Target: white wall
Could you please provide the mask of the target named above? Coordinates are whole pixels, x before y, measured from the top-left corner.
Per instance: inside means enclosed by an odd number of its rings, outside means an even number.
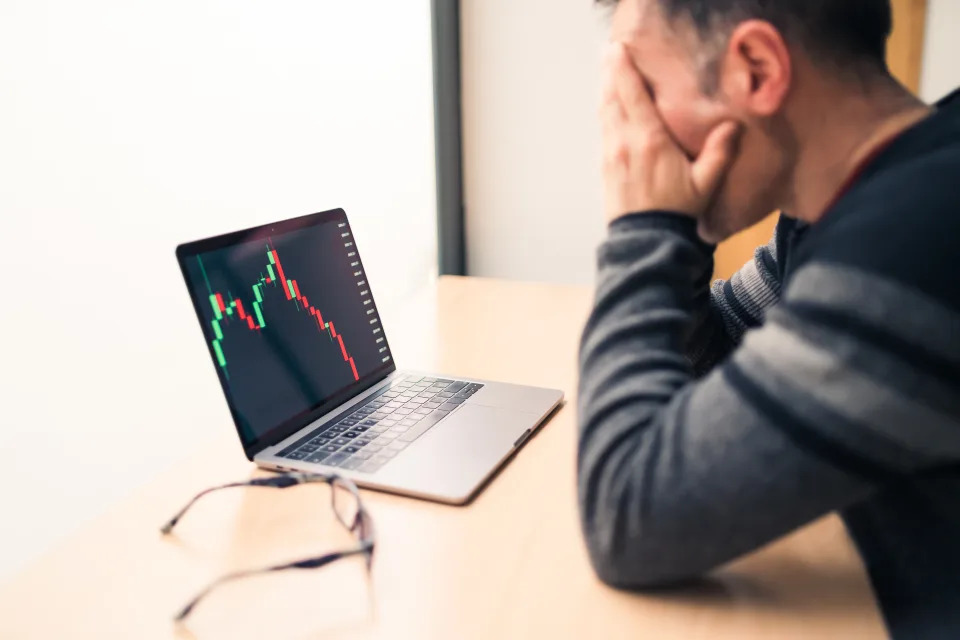
[[[960,3],[956,0],[929,0],[927,18],[926,36],[924,45],[924,64],[922,72],[920,93],[924,100],[932,103],[960,86],[960,40],[957,36],[960,28]]]
[[[469,273],[477,275],[560,282],[592,282],[595,250],[603,231],[599,133],[596,117],[600,84],[600,66],[607,29],[605,13],[597,10],[590,0],[563,2],[555,0],[462,0],[462,31],[465,192]]]
[[[4,271],[0,312],[0,514],[0,579],[183,454],[182,447],[200,444],[232,426],[173,255],[177,242],[342,205],[349,213],[383,312],[434,275],[436,261],[432,94],[429,1],[254,0],[4,0],[0,5],[0,208]]]

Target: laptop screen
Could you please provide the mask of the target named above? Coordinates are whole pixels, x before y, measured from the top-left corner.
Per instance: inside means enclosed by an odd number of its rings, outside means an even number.
[[[337,404],[362,391],[394,369],[391,353],[351,229],[342,209],[181,246],[177,253],[212,356],[245,448],[261,443],[270,436],[284,437],[302,427]]]

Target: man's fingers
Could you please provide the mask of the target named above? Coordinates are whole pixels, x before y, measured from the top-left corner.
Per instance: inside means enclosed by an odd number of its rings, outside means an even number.
[[[601,105],[599,114],[605,134],[624,126],[626,118],[623,109],[618,99],[615,98],[605,102]]]
[[[609,51],[604,66],[602,80],[601,104],[604,105],[608,102],[619,99],[616,81],[616,77],[614,71],[611,61]]]
[[[609,56],[610,72],[612,73],[619,97],[628,116],[639,121],[644,124],[653,124],[660,125],[661,123],[648,90],[639,72],[633,62],[625,46],[620,41],[612,44]]]
[[[741,132],[741,127],[739,123],[730,121],[720,124],[711,131],[698,158],[692,163],[691,176],[695,190],[702,196],[711,197],[720,186],[727,172],[735,159]]]

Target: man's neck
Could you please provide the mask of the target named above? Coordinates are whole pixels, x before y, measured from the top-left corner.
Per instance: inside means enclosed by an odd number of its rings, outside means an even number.
[[[804,105],[804,111],[815,116],[806,119],[797,133],[808,142],[801,144],[794,175],[792,196],[783,208],[792,216],[810,223],[818,221],[827,211],[844,187],[870,157],[895,137],[927,117],[934,110],[899,87],[885,87],[869,94],[834,96],[815,105]]]

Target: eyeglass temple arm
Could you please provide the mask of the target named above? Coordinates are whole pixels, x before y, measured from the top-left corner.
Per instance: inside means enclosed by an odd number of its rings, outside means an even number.
[[[369,553],[369,545],[365,544],[358,548],[353,550],[329,553],[323,556],[260,569],[236,572],[222,577],[212,583],[191,600],[173,619],[177,622],[183,621],[204,598],[217,587],[227,582],[259,574],[298,569],[312,569],[319,568],[338,560],[356,555]]]
[[[161,528],[161,533],[165,535],[169,534],[186,512],[201,498],[209,494],[223,489],[254,486],[277,488],[281,489],[309,482],[320,481],[326,481],[324,476],[304,474],[290,474],[265,478],[258,478],[247,481],[232,483],[210,488],[199,493],[191,500]]]

